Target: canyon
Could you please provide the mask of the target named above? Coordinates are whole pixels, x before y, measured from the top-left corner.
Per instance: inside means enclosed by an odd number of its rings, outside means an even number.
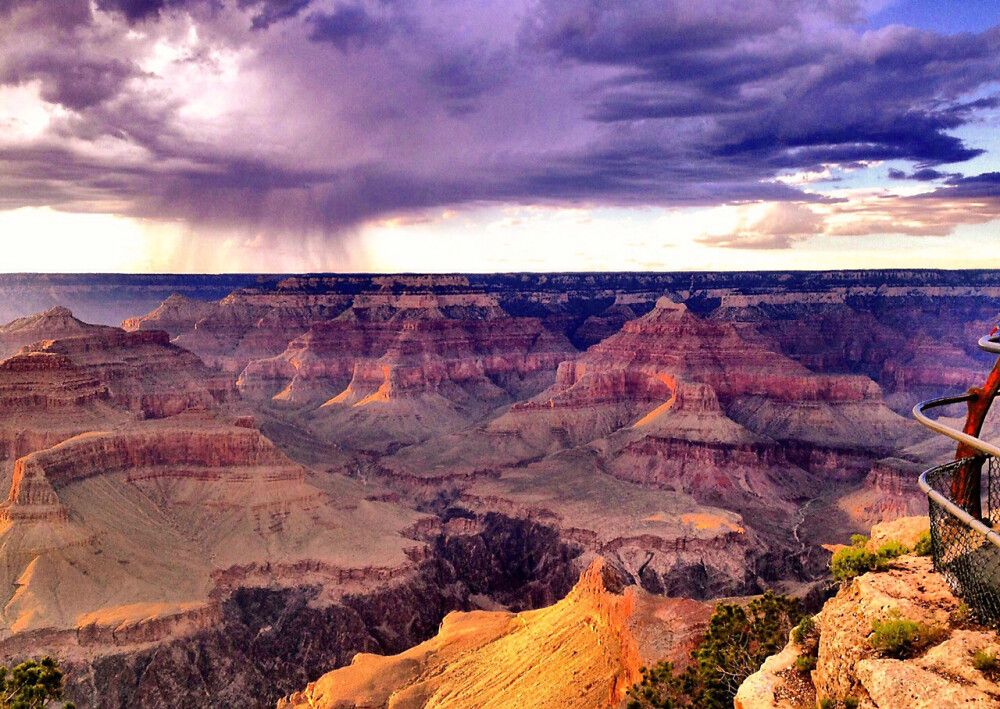
[[[904,415],[916,400],[976,384],[990,363],[974,347],[1000,314],[1000,276],[991,272],[894,271],[748,274],[563,274],[162,277],[118,283],[111,277],[0,277],[0,289],[19,289],[41,312],[21,313],[0,328],[0,479],[8,496],[0,508],[0,656],[52,654],[66,667],[68,695],[80,707],[259,706],[385,706],[394,695],[406,706],[500,706],[511,697],[489,694],[496,684],[567,706],[616,706],[642,666],[670,656],[683,663],[716,598],[753,594],[774,586],[805,592],[822,578],[828,555],[820,546],[887,520],[927,511],[914,479],[921,468],[951,455]],[[73,315],[76,306],[98,314],[93,325]],[[548,677],[531,669],[550,661]]]

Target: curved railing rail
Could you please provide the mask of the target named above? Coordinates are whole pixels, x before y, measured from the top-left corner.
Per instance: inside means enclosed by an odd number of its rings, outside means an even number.
[[[989,335],[981,338],[978,342],[980,348],[988,352],[995,354],[1000,355],[1000,338],[996,335]]]
[[[982,622],[1000,628],[1000,535],[995,528],[1000,528],[1000,448],[966,431],[979,432],[983,419],[997,391],[993,390],[972,390],[966,395],[939,398],[917,404],[912,411],[915,419],[924,426],[959,443],[959,455],[967,456],[923,472],[918,479],[919,488],[928,496],[934,565]],[[964,432],[928,416],[927,411],[960,403],[969,404],[969,413]],[[1000,338],[995,334],[979,339],[979,347],[1000,356]]]

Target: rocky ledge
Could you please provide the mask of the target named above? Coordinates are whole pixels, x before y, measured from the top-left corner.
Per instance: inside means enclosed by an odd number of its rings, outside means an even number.
[[[1000,635],[969,620],[967,607],[954,595],[943,577],[934,571],[930,557],[904,556],[895,559],[888,569],[860,575],[841,588],[816,617],[812,640],[796,642],[795,634],[783,651],[767,660],[761,669],[742,684],[735,700],[735,709],[803,709],[822,706],[874,709],[962,707],[1000,707],[1000,688],[996,670],[1000,649]],[[915,528],[926,527],[926,518],[909,518],[886,525],[875,525],[870,544],[880,546],[890,539],[911,545]],[[810,655],[809,646],[819,635],[814,670],[798,658]],[[906,625],[920,637],[907,641]]]

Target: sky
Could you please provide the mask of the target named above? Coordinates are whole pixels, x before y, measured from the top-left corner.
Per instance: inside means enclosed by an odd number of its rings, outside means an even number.
[[[891,267],[1000,267],[1000,2],[987,0],[0,0],[0,272],[203,272],[675,270],[805,269]]]

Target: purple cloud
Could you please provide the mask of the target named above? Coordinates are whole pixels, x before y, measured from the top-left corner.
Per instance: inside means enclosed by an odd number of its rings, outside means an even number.
[[[0,85],[36,89],[39,102],[60,108],[40,135],[0,141],[0,207],[46,204],[288,234],[303,231],[337,234],[367,220],[428,207],[489,203],[705,205],[762,200],[802,203],[821,198],[774,179],[782,173],[897,159],[914,164],[912,172],[890,170],[892,179],[942,180],[951,197],[981,194],[996,187],[939,168],[981,155],[983,148],[954,133],[998,105],[996,97],[971,98],[1000,79],[1000,28],[949,36],[899,27],[863,31],[863,5],[842,0],[756,0],[730,5],[676,0],[413,3],[373,0],[100,0],[94,10],[83,0],[18,0],[0,9]],[[770,229],[742,240],[760,247],[785,247],[803,234]]]
[[[388,38],[391,28],[385,20],[370,14],[362,4],[341,4],[331,12],[318,12],[308,18],[311,26],[310,39],[316,42],[326,42],[345,52],[350,50],[381,42]]]

